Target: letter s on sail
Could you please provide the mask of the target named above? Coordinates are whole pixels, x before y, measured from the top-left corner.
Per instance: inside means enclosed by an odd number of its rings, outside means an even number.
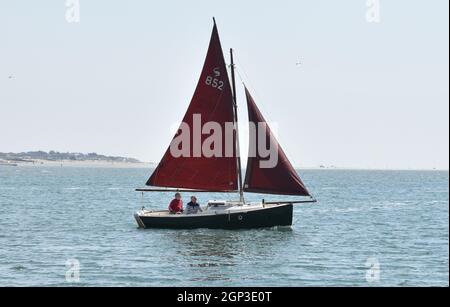
[[[220,71],[219,67],[214,68],[213,70],[215,77],[220,77],[221,74]]]

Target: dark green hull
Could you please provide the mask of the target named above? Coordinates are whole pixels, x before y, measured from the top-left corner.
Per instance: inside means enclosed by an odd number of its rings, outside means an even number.
[[[136,220],[141,228],[177,229],[192,229],[199,228],[222,229],[245,229],[292,225],[293,204],[287,204],[252,210],[232,213],[228,214],[204,215],[184,215],[179,217],[161,216],[145,216],[135,215]]]

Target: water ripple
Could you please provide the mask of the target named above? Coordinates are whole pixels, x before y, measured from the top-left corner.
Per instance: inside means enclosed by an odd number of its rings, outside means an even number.
[[[365,286],[369,285],[394,286],[448,286],[449,251],[448,246],[448,172],[314,171],[302,171],[302,177],[319,200],[319,204],[295,206],[293,227],[238,231],[205,230],[138,230],[132,213],[142,205],[140,195],[132,190],[148,178],[149,172],[144,169],[109,169],[30,167],[19,170],[5,169],[0,174],[0,285],[15,286],[159,286],[167,285],[188,286]],[[145,196],[143,205],[150,208],[165,208],[169,200],[166,194],[154,194]],[[80,283],[68,283],[65,278],[70,266],[65,262],[75,258],[80,264]],[[380,262],[380,279],[378,283],[367,283],[368,258]],[[201,204],[218,195],[198,194]],[[257,201],[268,196],[248,194],[248,201]]]

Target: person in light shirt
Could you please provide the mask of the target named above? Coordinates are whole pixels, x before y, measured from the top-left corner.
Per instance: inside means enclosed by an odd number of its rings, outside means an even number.
[[[196,214],[203,211],[197,201],[197,199],[195,196],[191,196],[191,201],[187,204],[186,211],[187,214]]]

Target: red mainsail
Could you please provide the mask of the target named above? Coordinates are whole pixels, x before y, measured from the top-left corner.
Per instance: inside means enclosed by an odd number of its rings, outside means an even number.
[[[310,194],[278,143],[246,87],[246,94],[248,109],[248,114],[250,125],[255,125],[258,129],[258,123],[263,123],[264,135],[266,139],[264,144],[270,144],[276,148],[278,156],[277,162],[274,167],[261,167],[261,161],[267,160],[267,158],[262,158],[258,149],[262,140],[260,139],[261,133],[250,133],[250,146],[255,146],[255,150],[250,150],[248,160],[246,174],[244,184],[244,191],[259,193],[285,195],[310,196]]]
[[[231,142],[227,142],[225,136],[221,136],[222,154],[206,157],[199,146],[212,135],[195,132],[194,117],[201,120],[202,125],[208,122],[214,122],[220,125],[222,132],[226,131],[225,123],[234,123],[233,102],[232,93],[223,53],[216,25],[214,24],[211,40],[202,72],[196,89],[188,109],[184,117],[182,125],[172,141],[171,146],[182,132],[182,127],[189,127],[190,133],[190,138],[189,154],[178,157],[174,157],[169,147],[155,170],[145,185],[151,186],[175,188],[182,188],[213,191],[234,191],[238,190],[237,167],[235,145],[236,137],[233,132]],[[230,155],[230,143],[232,147]]]

